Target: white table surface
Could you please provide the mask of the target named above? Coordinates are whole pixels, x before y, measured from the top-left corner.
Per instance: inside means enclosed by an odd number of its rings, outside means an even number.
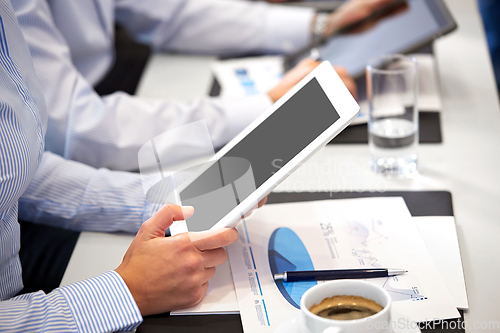
[[[368,162],[369,153],[367,145],[331,145],[324,148],[279,186],[276,191],[429,190],[447,190],[452,193],[454,209],[470,307],[464,316],[469,327],[466,332],[484,331],[475,325],[500,324],[500,288],[498,284],[500,273],[500,203],[500,112],[497,92],[482,25],[475,0],[445,0],[459,26],[458,30],[436,41],[434,49],[440,78],[443,109],[442,118],[443,144],[421,144],[419,152],[419,175],[413,179],[388,179],[370,173]],[[173,97],[184,101],[207,94],[211,83],[209,67],[214,57],[190,57],[156,54],[149,63],[138,90],[139,95],[150,97]],[[116,268],[133,236],[127,235],[114,235],[84,232],[80,237],[63,279],[62,286]]]

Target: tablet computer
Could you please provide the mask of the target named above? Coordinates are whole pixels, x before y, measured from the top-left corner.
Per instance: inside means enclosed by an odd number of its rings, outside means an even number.
[[[216,228],[235,226],[244,215],[305,161],[342,131],[358,115],[359,106],[329,62],[325,61],[316,68],[218,152],[214,159],[187,181],[177,185],[177,191],[182,205],[194,206],[195,212],[193,216],[185,221],[188,231],[201,231]],[[175,223],[171,227],[171,234],[186,232],[185,225]]]
[[[442,0],[407,0],[407,9],[402,13],[384,18],[369,30],[359,33],[343,34],[335,35],[317,48],[320,59],[330,61],[333,65],[345,67],[352,77],[358,78],[364,75],[366,65],[370,59],[382,54],[399,53],[407,53],[415,51],[427,45],[437,38],[454,30],[457,26],[451,15]],[[310,55],[312,46],[285,58],[285,69],[291,68],[302,59]]]

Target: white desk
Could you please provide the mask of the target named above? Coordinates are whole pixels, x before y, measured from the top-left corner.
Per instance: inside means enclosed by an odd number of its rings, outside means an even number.
[[[500,112],[498,98],[482,25],[475,0],[446,0],[447,4],[459,25],[458,30],[436,42],[435,51],[441,82],[443,110],[442,115],[443,144],[420,145],[419,160],[420,175],[414,179],[392,180],[376,176],[368,170],[368,145],[330,145],[322,150],[278,187],[277,191],[426,190],[449,190],[452,194],[469,300],[470,310],[465,313],[465,319],[469,325],[467,332],[484,331],[471,326],[483,322],[500,321],[500,312],[497,301],[500,297],[500,287],[497,282],[500,271],[500,262],[497,258],[500,253]],[[139,88],[139,94],[151,97],[177,97],[184,100],[207,93],[209,88],[208,67],[213,58],[158,55],[148,65],[145,77]],[[117,267],[131,237],[127,236],[82,233],[63,280],[65,284]],[[179,72],[184,74],[181,81],[177,80]],[[107,254],[108,260],[104,259],[103,253]],[[176,90],[171,90],[173,82]],[[168,79],[175,76],[174,82]]]

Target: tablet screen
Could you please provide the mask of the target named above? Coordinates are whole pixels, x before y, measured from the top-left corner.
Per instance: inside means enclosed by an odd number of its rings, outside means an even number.
[[[190,219],[186,220],[189,231],[200,231],[209,229],[214,225],[274,174],[339,119],[339,115],[329,100],[315,77],[226,153],[220,160],[205,171],[180,193],[181,200],[183,205],[191,205],[195,207],[195,213]]]

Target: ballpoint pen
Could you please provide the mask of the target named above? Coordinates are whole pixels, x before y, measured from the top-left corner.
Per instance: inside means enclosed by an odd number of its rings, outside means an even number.
[[[324,270],[296,271],[286,271],[280,274],[274,274],[274,280],[281,280],[285,282],[307,281],[316,280],[325,280],[348,279],[361,279],[383,277],[387,277],[404,274],[409,271],[402,269],[378,268],[372,268],[370,269],[346,269]]]

